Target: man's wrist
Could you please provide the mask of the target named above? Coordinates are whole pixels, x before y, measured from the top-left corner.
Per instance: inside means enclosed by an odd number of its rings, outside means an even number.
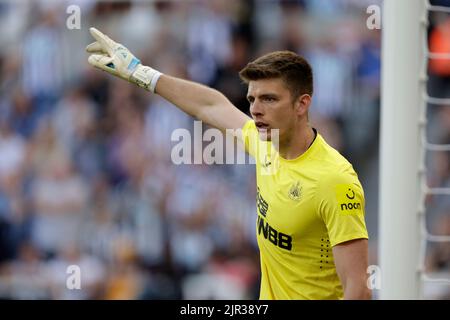
[[[154,93],[156,86],[158,80],[162,73],[150,67],[139,64],[130,77],[130,81],[143,88]]]

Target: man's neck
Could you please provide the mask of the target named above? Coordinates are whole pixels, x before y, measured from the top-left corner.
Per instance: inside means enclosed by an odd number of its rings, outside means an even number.
[[[309,124],[301,128],[288,139],[285,141],[280,141],[279,152],[280,156],[285,159],[290,160],[297,158],[307,151],[312,144],[316,136],[316,134]]]

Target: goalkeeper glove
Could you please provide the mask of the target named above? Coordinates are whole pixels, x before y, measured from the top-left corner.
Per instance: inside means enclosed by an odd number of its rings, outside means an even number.
[[[90,33],[97,40],[86,47],[86,52],[93,53],[88,57],[88,62],[95,67],[131,82],[149,91],[154,92],[158,80],[161,75],[159,71],[153,69],[147,66],[143,66],[139,60],[124,46],[114,41],[95,28],[90,28]]]

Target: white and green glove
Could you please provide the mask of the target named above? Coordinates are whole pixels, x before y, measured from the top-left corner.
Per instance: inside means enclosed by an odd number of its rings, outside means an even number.
[[[149,67],[141,64],[140,60],[135,57],[127,48],[111,39],[95,28],[90,28],[90,34],[97,40],[93,43],[92,43],[86,47],[86,52],[93,53],[88,57],[88,62],[95,67],[131,82],[149,91],[154,92],[155,90],[156,84],[161,74],[160,72]]]

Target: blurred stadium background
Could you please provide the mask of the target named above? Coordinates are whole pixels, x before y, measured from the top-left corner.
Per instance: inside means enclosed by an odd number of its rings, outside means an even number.
[[[158,1],[3,1],[0,7],[0,299],[257,299],[259,287],[259,261],[255,235],[255,179],[253,165],[173,165],[170,159],[172,131],[177,128],[192,129],[193,119],[159,98],[89,67],[84,47],[93,41],[87,30],[93,25],[127,47],[145,63],[165,73],[204,83],[220,90],[237,106],[247,113],[246,88],[238,79],[238,71],[250,60],[271,50],[288,49],[306,56],[314,66],[315,92],[310,120],[327,140],[352,162],[365,189],[366,201],[366,220],[370,237],[370,264],[378,265],[378,221],[381,30],[369,30],[366,25],[368,5],[383,5],[381,0],[224,1],[220,0]],[[450,235],[450,196],[428,196],[426,200],[428,229],[435,235]],[[450,14],[436,12],[430,14],[428,30],[430,51],[450,53]],[[446,105],[436,105],[428,109],[428,136],[431,143],[450,144],[450,108]],[[433,187],[450,187],[450,152],[427,153],[428,184]],[[433,97],[450,98],[450,60],[439,59],[429,64],[429,92]],[[426,272],[444,273],[449,271],[450,247],[448,243],[433,243],[427,247]],[[82,290],[66,289],[67,265],[80,265]],[[449,287],[427,284],[424,288],[425,299],[450,299]],[[69,30],[66,25],[68,5],[78,5],[81,9],[81,29]],[[450,1],[436,1],[432,4],[450,7]]]

